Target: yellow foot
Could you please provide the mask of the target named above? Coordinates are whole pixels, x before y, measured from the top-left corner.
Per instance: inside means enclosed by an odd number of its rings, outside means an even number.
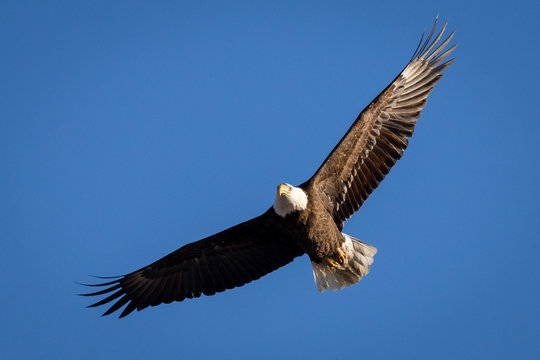
[[[331,267],[336,268],[341,268],[340,264],[335,260],[331,257],[327,257],[323,259],[326,264]]]
[[[335,255],[336,259],[339,264],[343,266],[346,265],[347,261],[347,257],[343,250],[340,248],[338,248],[337,255]]]
[[[325,263],[331,267],[342,269],[343,267],[347,262],[347,258],[345,253],[339,248],[338,249],[336,254],[332,257],[328,257],[324,258]]]

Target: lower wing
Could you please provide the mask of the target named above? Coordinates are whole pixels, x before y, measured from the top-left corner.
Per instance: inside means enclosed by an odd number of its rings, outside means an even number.
[[[201,296],[201,294],[210,295],[240,286],[257,279],[287,264],[303,253],[294,242],[289,240],[276,214],[271,209],[262,215],[201,240],[186,245],[157,261],[136,271],[107,282],[87,286],[108,286],[104,289],[96,292],[81,295],[92,296],[114,293],[89,307],[101,306],[110,302],[115,302],[103,315],[108,315],[127,304],[119,317],[124,317],[136,309],[141,310],[147,307]]]

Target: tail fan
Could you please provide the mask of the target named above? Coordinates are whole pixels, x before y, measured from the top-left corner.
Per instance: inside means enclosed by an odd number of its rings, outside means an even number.
[[[328,290],[340,290],[356,283],[369,272],[370,267],[374,260],[373,257],[377,252],[376,248],[370,245],[348,235],[344,234],[345,240],[341,248],[347,256],[347,262],[343,267],[339,268],[332,267],[325,263],[316,263],[312,261],[312,266],[317,289],[321,292]]]

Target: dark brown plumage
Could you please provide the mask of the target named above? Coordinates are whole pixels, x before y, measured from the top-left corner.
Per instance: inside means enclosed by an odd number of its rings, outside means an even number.
[[[454,33],[436,47],[446,27],[430,42],[436,23],[425,41],[421,44],[406,67],[372,103],[362,111],[351,127],[310,180],[296,188],[289,185],[281,185],[273,207],[260,216],[196,242],[188,244],[159,260],[139,270],[103,283],[89,286],[108,286],[103,290],[83,295],[87,296],[106,295],[104,299],[89,307],[114,303],[103,315],[107,315],[126,305],[120,316],[151,306],[207,295],[241,286],[291,262],[295,257],[307,253],[312,261],[317,285],[320,291],[340,289],[356,282],[369,271],[376,249],[341,232],[344,222],[355,213],[402,155],[430,92],[453,60],[443,62],[456,45],[443,52]]]
[[[386,89],[373,100],[371,104],[362,111],[348,131],[307,184],[318,183],[322,190],[328,197],[328,211],[332,213],[337,224],[343,229],[343,222],[352,216],[388,173],[391,168],[401,157],[408,144],[408,138],[412,136],[416,123],[431,91],[442,76],[442,72],[451,65],[453,59],[443,63],[444,59],[456,48],[456,44],[437,57],[454,35],[453,31],[436,50],[426,57],[440,39],[446,27],[446,23],[432,43],[428,45],[435,28],[436,22],[425,42],[415,53],[411,61]],[[406,71],[408,78],[403,75]]]
[[[276,226],[279,222],[278,215],[271,209],[260,216],[198,241],[186,245],[157,261],[137,271],[105,283],[91,286],[111,286],[104,290],[83,295],[90,296],[114,292],[104,299],[90,306],[94,307],[116,300],[116,302],[104,315],[110,314],[129,302],[119,317],[125,316],[136,309],[140,310],[146,307],[206,295],[210,295],[240,286],[257,279],[274,270],[291,262],[294,258],[304,253],[294,242],[288,241],[288,232],[284,226]]]

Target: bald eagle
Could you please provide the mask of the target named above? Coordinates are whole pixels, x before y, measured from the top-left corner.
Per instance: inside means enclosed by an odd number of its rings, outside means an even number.
[[[430,41],[437,24],[437,19],[425,42],[422,37],[410,61],[400,74],[359,115],[345,135],[310,179],[299,186],[284,184],[278,186],[273,205],[261,215],[201,240],[188,244],[147,266],[123,276],[108,278],[105,283],[87,285],[107,288],[83,296],[109,295],[88,307],[94,307],[113,302],[111,307],[102,315],[110,314],[126,305],[119,317],[150,306],[213,294],[249,283],[287,264],[297,257],[307,253],[310,258],[318,291],[338,290],[356,283],[368,273],[377,249],[370,245],[342,232],[344,222],[354,214],[383,179],[405,150],[429,94],[454,59],[443,62],[458,44],[444,50],[453,36],[454,31],[439,45],[446,23],[432,41]]]

